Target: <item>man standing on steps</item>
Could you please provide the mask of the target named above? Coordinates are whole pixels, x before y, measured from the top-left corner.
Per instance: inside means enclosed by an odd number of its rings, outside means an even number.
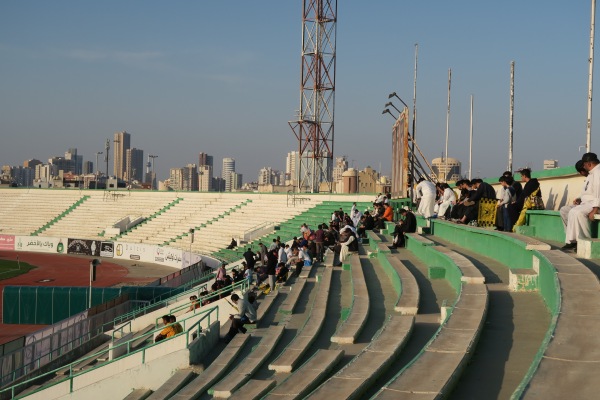
[[[568,213],[567,220],[565,244],[562,248],[566,250],[570,249],[577,250],[577,241],[581,238],[591,238],[591,221],[594,221],[595,216],[600,208],[600,166],[599,168],[600,161],[595,153],[587,153],[582,156],[583,167],[589,174],[586,180],[583,192],[581,196],[581,203],[571,209]]]
[[[417,199],[420,199],[419,205],[417,213],[422,214],[425,218],[429,218],[433,216],[434,212],[435,201],[437,192],[435,184],[423,178],[419,179],[417,187],[416,186]]]

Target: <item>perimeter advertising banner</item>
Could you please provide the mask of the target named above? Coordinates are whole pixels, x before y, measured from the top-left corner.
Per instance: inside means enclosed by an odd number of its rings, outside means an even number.
[[[101,242],[100,252],[100,256],[102,257],[106,257],[111,258],[114,256],[114,243],[112,242],[103,242],[105,241]]]
[[[179,249],[175,249],[167,247],[161,247],[156,245],[142,244],[136,244],[121,242],[114,242],[114,258],[134,260],[138,260],[144,262],[156,263],[181,269],[184,263],[183,256],[183,251]]]
[[[48,253],[62,254],[66,253],[66,239],[48,237],[26,236],[15,236],[15,251],[26,251]]]
[[[0,235],[0,250],[6,250],[13,251],[15,248],[15,236],[13,235]]]
[[[101,256],[100,255],[101,241],[93,240],[79,239],[75,239],[69,238],[68,240],[67,253],[73,255]]]

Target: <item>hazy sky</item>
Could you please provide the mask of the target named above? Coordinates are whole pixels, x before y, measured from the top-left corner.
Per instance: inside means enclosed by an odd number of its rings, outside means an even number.
[[[222,157],[235,157],[238,172],[244,173],[244,181],[255,181],[261,166],[285,169],[285,155],[299,146],[287,122],[293,119],[299,104],[302,0],[212,1],[89,1],[5,0],[0,3],[0,164],[21,165],[25,159],[36,158],[44,161],[74,146],[91,162],[115,131],[127,130],[132,136],[132,146],[158,156],[156,163],[159,180],[167,177],[169,168],[197,162],[200,151],[214,155],[216,176],[220,174]],[[560,166],[572,165],[581,155],[586,133],[590,1],[419,1],[338,1],[336,98],[334,156],[347,155],[350,162],[361,169],[368,165],[390,174],[392,117],[381,114],[390,92],[395,91],[411,106],[413,93],[414,43],[419,43],[417,95],[417,142],[429,159],[441,156],[445,146],[448,68],[452,68],[452,81],[449,156],[462,159],[465,174],[468,168],[470,94],[475,97],[473,176],[497,176],[507,167],[509,120],[510,61],[515,60],[514,167],[542,168],[543,159],[558,159]],[[592,130],[592,150],[597,149],[600,138]]]

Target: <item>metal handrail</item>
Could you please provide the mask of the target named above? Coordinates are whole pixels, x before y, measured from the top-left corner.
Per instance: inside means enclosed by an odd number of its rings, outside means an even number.
[[[192,325],[186,331],[185,327],[187,320],[198,315],[192,315],[180,321],[184,323],[184,330],[179,334],[166,338],[160,342],[154,343],[137,350],[131,351],[131,346],[132,342],[136,341],[140,338],[133,338],[108,349],[111,350],[116,349],[122,346],[127,346],[127,353],[110,361],[113,362],[137,353],[142,353],[142,363],[145,363],[145,354],[146,350],[153,347],[161,344],[179,336],[184,333],[189,333],[190,330],[198,325],[203,321],[208,319],[208,327],[211,323],[211,316],[214,311],[218,322],[219,318],[218,311],[218,306],[215,306],[205,311],[206,315]],[[101,355],[107,351],[106,349],[77,360],[69,364],[69,377],[53,384],[60,383],[70,379],[70,393],[73,393],[73,379],[79,376],[94,370],[95,367],[73,374],[73,366],[82,362]],[[0,395],[10,392],[11,399],[16,395],[15,391],[19,387],[38,380],[42,377],[56,374],[59,371],[63,370],[68,366],[62,366],[44,374],[40,375],[7,388],[0,390]],[[165,327],[160,327],[146,334],[153,334],[160,331]],[[189,335],[186,335],[186,348],[189,347]],[[47,389],[42,385],[36,392]]]

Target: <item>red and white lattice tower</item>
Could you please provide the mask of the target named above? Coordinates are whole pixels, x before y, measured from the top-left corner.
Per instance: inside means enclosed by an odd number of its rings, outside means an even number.
[[[301,68],[300,107],[297,120],[288,122],[299,142],[297,177],[294,177],[299,191],[318,192],[322,189],[321,183],[326,181],[327,191],[332,192],[332,181],[334,130],[336,43],[337,0],[303,0],[302,55]]]

